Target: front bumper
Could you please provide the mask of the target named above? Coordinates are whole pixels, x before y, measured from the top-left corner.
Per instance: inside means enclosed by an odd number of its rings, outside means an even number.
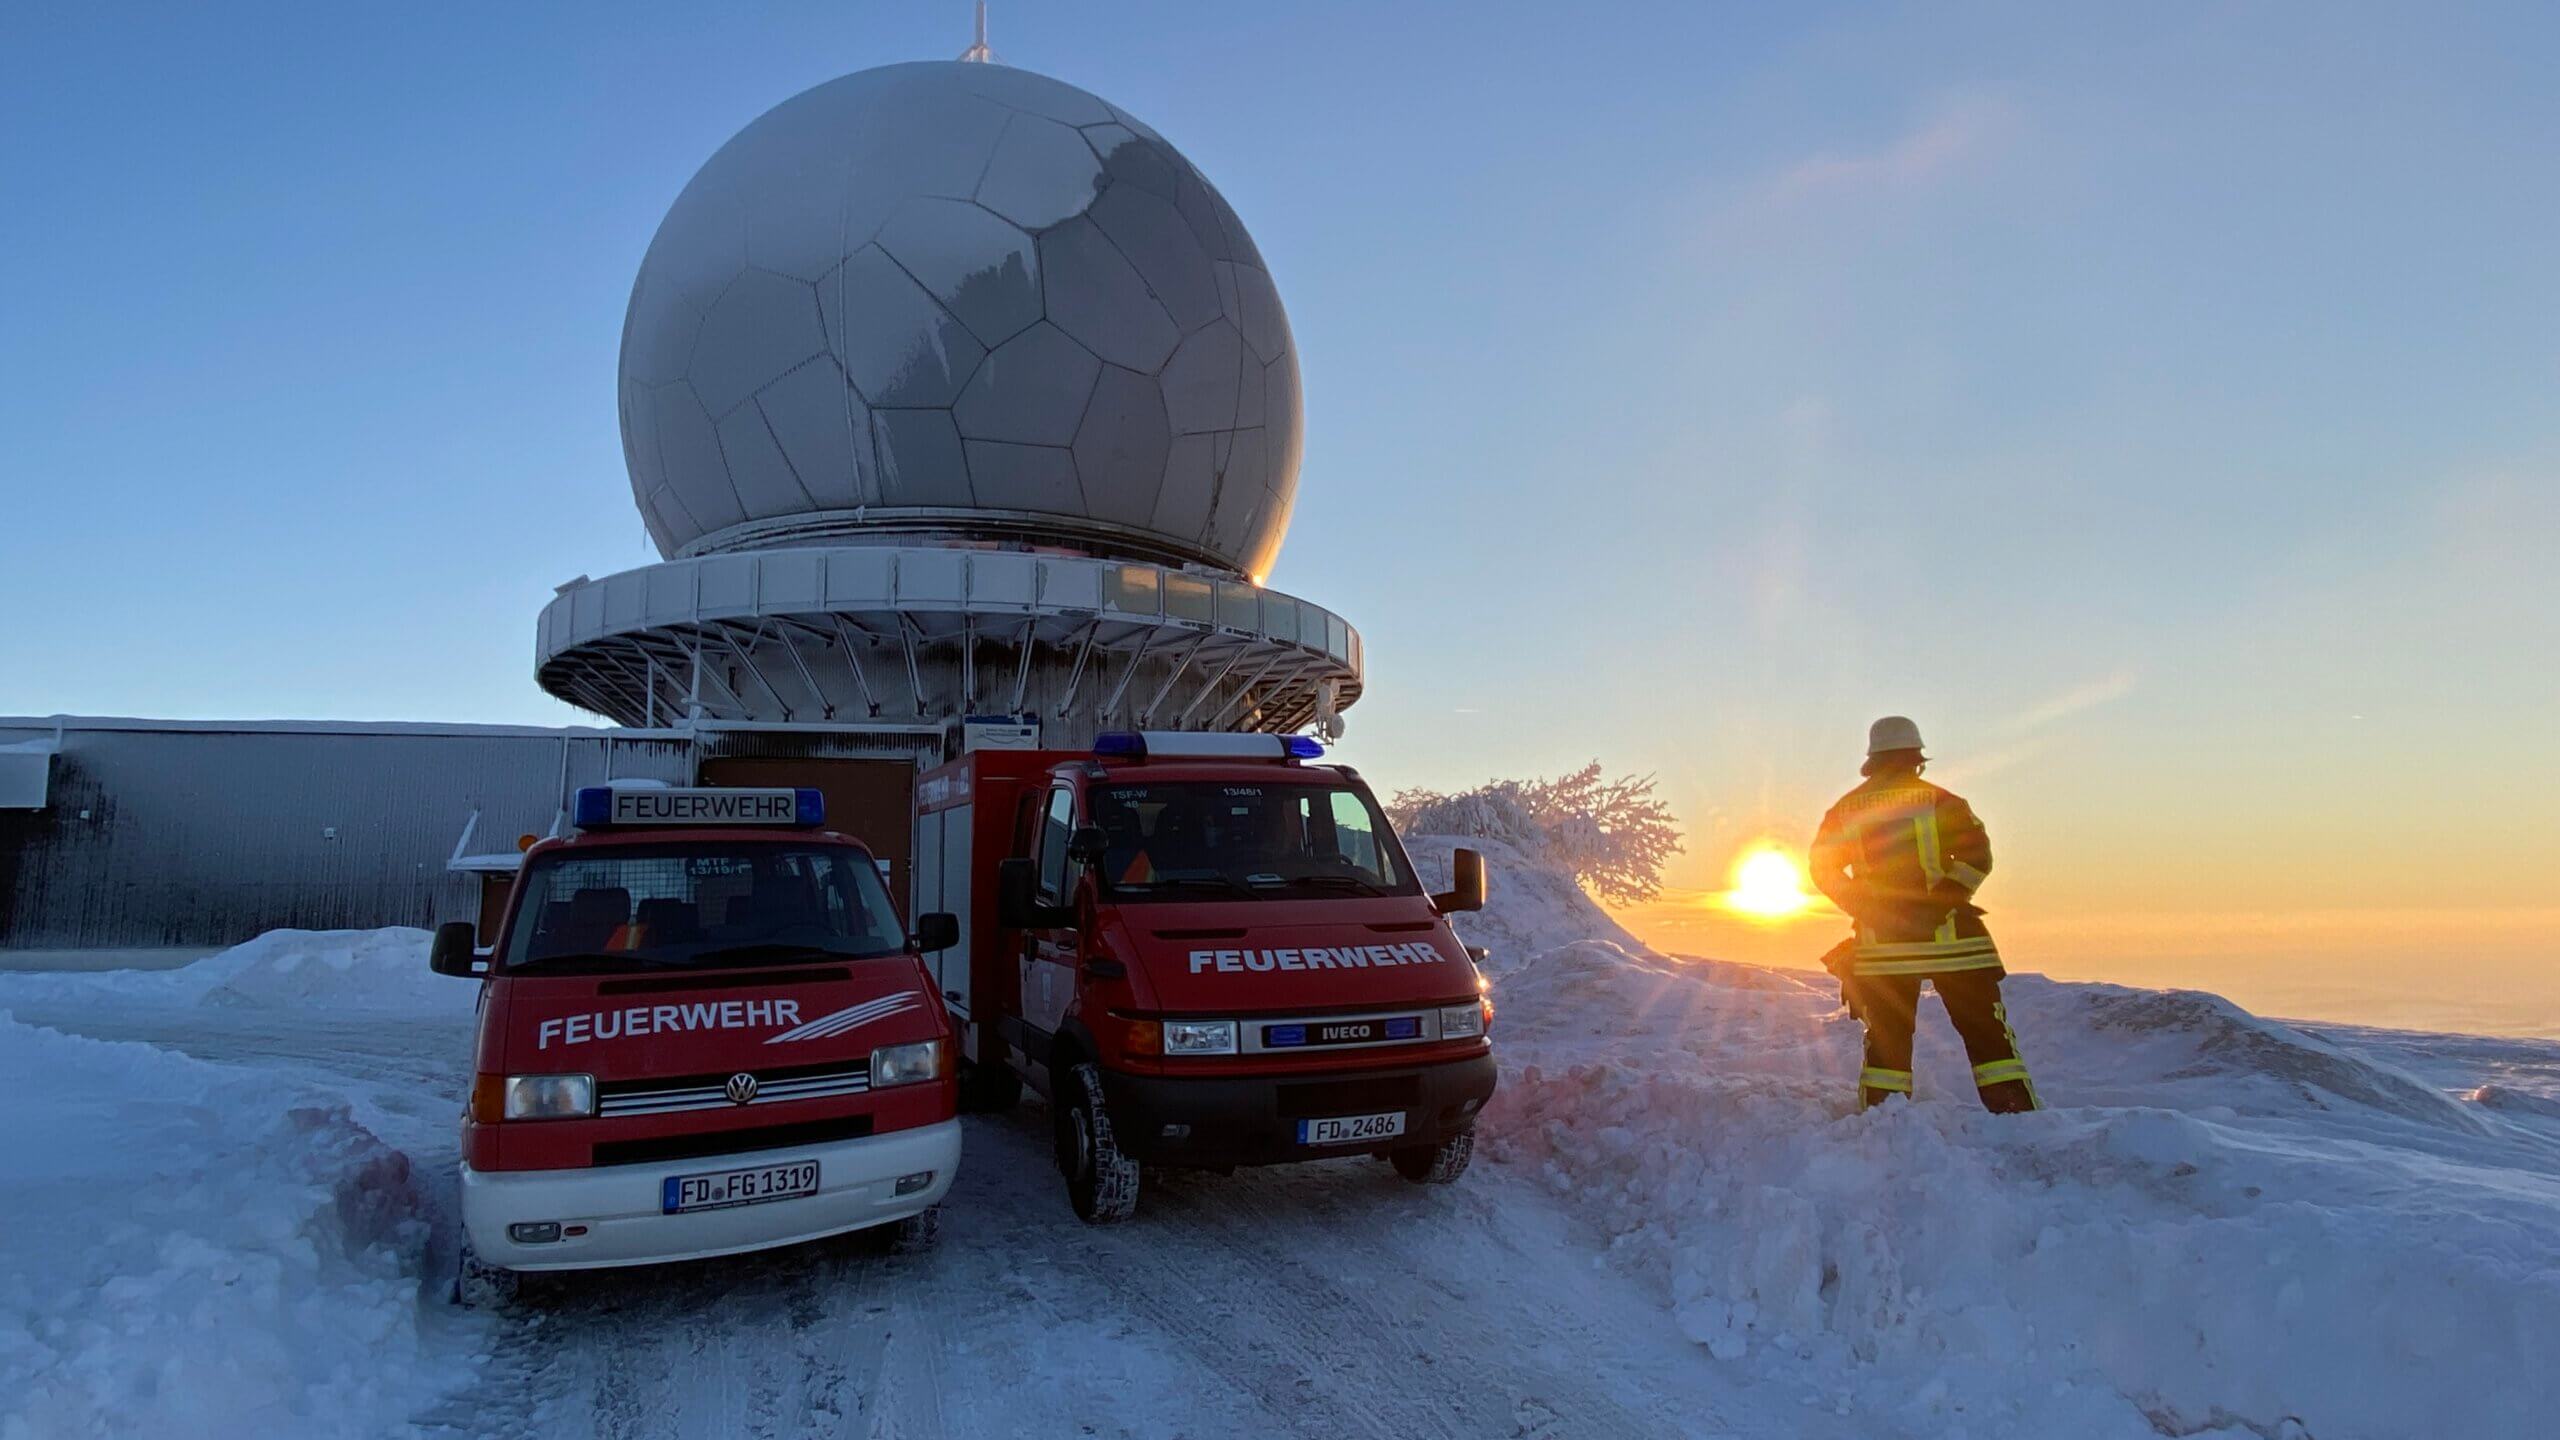
[[[473,1251],[487,1265],[526,1271],[570,1270],[712,1257],[795,1243],[903,1219],[939,1202],[949,1189],[962,1150],[959,1122],[955,1119],[846,1141],[696,1159],[559,1170],[483,1172],[461,1167],[462,1217]],[[820,1189],[809,1195],[766,1203],[672,1215],[660,1213],[665,1177],[808,1160],[820,1163]],[[585,1234],[548,1243],[524,1244],[508,1238],[510,1224],[548,1222],[586,1226]],[[932,1183],[905,1196],[893,1193],[898,1176],[933,1171]]]
[[[1297,1138],[1298,1120],[1399,1111],[1405,1115],[1405,1133],[1381,1149],[1436,1145],[1467,1130],[1496,1087],[1495,1064],[1490,1054],[1388,1069],[1240,1077],[1163,1077],[1104,1070],[1102,1077],[1116,1142],[1125,1154],[1148,1164],[1212,1167],[1284,1163],[1372,1153],[1365,1145],[1302,1145]]]

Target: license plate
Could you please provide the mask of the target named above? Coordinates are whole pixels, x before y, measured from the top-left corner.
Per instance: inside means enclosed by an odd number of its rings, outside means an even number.
[[[671,1214],[726,1208],[796,1198],[815,1193],[819,1188],[819,1161],[806,1161],[695,1175],[667,1177],[663,1182],[662,1213]]]
[[[1334,1145],[1358,1143],[1401,1136],[1405,1129],[1405,1115],[1402,1111],[1367,1115],[1305,1119],[1298,1121],[1298,1142],[1307,1145]]]

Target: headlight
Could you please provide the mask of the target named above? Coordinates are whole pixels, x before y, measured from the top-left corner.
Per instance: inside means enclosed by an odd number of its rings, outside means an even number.
[[[870,1060],[870,1084],[874,1089],[933,1080],[940,1076],[942,1041],[936,1039],[878,1048],[873,1051]]]
[[[507,1120],[582,1118],[595,1114],[594,1082],[590,1074],[511,1076],[505,1080],[502,1116]]]
[[[1163,1023],[1164,1053],[1168,1055],[1231,1055],[1238,1053],[1238,1026],[1233,1020],[1168,1020]]]
[[[1440,1031],[1442,1039],[1474,1038],[1484,1034],[1484,1010],[1481,1002],[1471,1002],[1466,1004],[1442,1007],[1440,1011]]]

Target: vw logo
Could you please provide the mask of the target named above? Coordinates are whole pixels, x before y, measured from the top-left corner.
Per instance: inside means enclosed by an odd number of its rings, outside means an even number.
[[[758,1091],[758,1082],[753,1074],[741,1072],[730,1077],[724,1087],[727,1098],[734,1104],[743,1105],[753,1101]]]

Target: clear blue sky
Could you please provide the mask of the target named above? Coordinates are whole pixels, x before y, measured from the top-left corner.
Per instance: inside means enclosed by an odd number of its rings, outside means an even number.
[[[1452,784],[1599,759],[1659,775],[1692,831],[1681,883],[1706,889],[1748,840],[1801,841],[1878,711],[1916,714],[2015,858],[2005,903],[2025,918],[2163,912],[2552,914],[2560,614],[2560,22],[2549,7],[1066,4],[996,3],[999,57],[1099,91],[1161,129],[1218,180],[1270,258],[1302,346],[1309,435],[1295,526],[1273,579],[1363,626],[1374,672],[1349,751],[1382,782]],[[531,684],[532,618],[556,581],[651,561],[622,473],[611,386],[628,284],[660,214],[701,159],[763,108],[834,73],[960,49],[969,6],[938,4],[10,7],[0,38],[0,712],[573,720]]]

